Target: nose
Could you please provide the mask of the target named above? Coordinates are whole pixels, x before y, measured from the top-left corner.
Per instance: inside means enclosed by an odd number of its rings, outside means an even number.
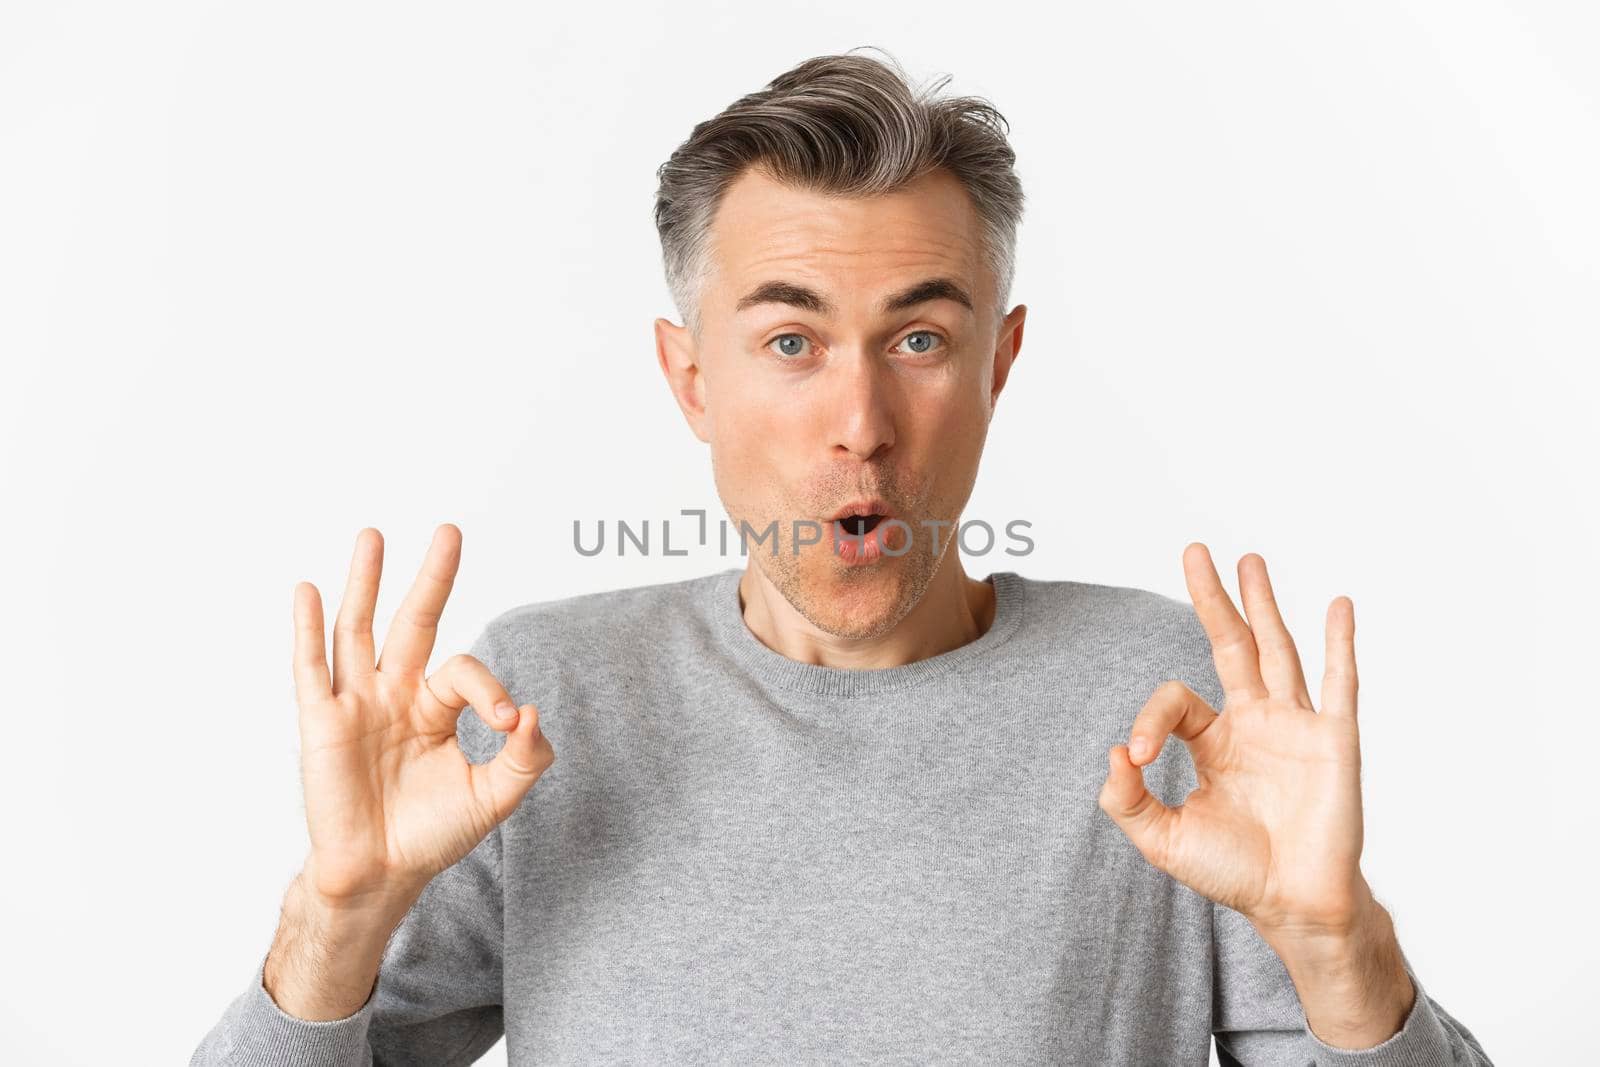
[[[893,399],[893,383],[887,380],[890,371],[878,360],[858,349],[852,353],[834,352],[835,358],[829,369],[834,380],[830,392],[829,414],[834,447],[864,461],[877,458],[879,453],[893,446],[895,438]]]

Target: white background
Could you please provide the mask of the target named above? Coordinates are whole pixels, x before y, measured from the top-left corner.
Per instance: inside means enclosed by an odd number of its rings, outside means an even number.
[[[1600,235],[1600,25],[1582,3],[909,4],[572,6],[556,14],[527,5],[6,3],[0,9],[0,320],[5,672],[6,966],[0,970],[0,1026],[14,1062],[182,1062],[251,975],[306,846],[289,663],[293,583],[314,580],[333,611],[357,529],[375,524],[389,541],[380,633],[439,521],[462,527],[466,553],[437,656],[463,649],[487,618],[518,603],[700,574],[738,563],[711,555],[579,558],[570,524],[717,507],[706,452],[684,425],[654,362],[651,318],[671,315],[650,214],[657,167],[698,122],[808,56],[876,43],[921,79],[952,72],[950,91],[988,96],[1010,120],[1028,202],[1013,300],[1031,307],[1021,357],[998,410],[969,516],[1034,522],[1032,557],[968,557],[968,568],[1141,586],[1184,598],[1180,551],[1190,539],[1209,543],[1231,588],[1239,555],[1263,552],[1312,677],[1320,677],[1323,609],[1339,593],[1356,602],[1367,823],[1364,867],[1427,988],[1504,1063],[1572,1062],[1597,998],[1591,767],[1596,744],[1595,375]]]

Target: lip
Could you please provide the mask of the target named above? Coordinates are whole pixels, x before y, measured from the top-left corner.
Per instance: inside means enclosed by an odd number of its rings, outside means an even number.
[[[831,522],[836,522],[852,516],[876,514],[886,519],[896,517],[887,503],[880,498],[862,498],[846,505],[827,519]]]
[[[836,536],[833,545],[836,558],[846,566],[853,567],[873,564],[889,555],[885,547],[885,521],[860,535],[844,533],[841,526],[836,525],[834,530],[842,536]]]
[[[827,520],[833,530],[833,548],[836,558],[845,565],[851,567],[874,564],[887,555],[884,545],[887,523],[897,516],[882,498],[870,497],[856,500],[846,505]],[[881,519],[872,530],[859,534],[849,534],[842,522],[850,516],[879,515]]]

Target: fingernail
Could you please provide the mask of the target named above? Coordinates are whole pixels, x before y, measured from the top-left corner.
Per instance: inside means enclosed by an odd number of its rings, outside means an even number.
[[[1134,759],[1142,759],[1146,754],[1148,747],[1148,743],[1144,737],[1137,737],[1132,742],[1130,746],[1130,756]]]
[[[515,718],[517,714],[516,708],[508,703],[500,702],[494,709],[496,718],[503,722],[508,722]]]

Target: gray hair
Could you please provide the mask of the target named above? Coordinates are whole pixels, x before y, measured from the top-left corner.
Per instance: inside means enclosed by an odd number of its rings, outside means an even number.
[[[863,197],[890,192],[937,168],[947,168],[965,187],[983,226],[986,258],[996,283],[996,318],[1004,316],[1014,273],[1016,232],[1024,200],[1004,117],[987,101],[974,97],[936,98],[951,76],[945,75],[920,92],[910,85],[898,63],[853,54],[849,53],[807,59],[699,125],[657,170],[659,183],[654,210],[668,286],[680,316],[698,338],[702,327],[700,300],[711,268],[710,225],[724,191],[750,166],[760,164],[778,181],[827,194]]]

